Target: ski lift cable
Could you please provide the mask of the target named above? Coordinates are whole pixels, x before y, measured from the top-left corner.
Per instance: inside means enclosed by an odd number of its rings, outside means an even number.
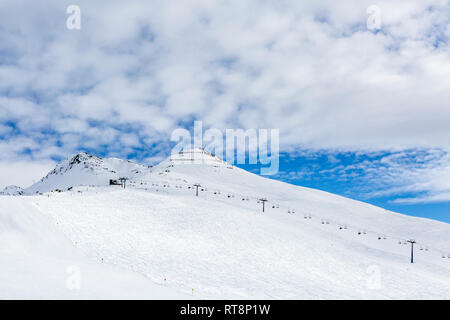
[[[410,239],[400,237],[398,236],[372,230],[373,229],[362,228],[358,226],[352,224],[346,223],[341,223],[333,219],[328,218],[324,218],[314,213],[302,211],[298,211],[300,214],[313,216],[319,220],[328,222],[326,224],[341,226],[346,226],[348,230],[358,230],[358,232],[363,231],[367,235],[374,235],[378,237],[382,236],[381,237],[385,240],[389,239],[393,239],[397,242],[405,243]],[[436,248],[425,243],[417,240],[417,245],[424,247],[426,251],[438,253],[443,256],[449,255],[444,253],[449,250],[444,250]],[[220,192],[220,194],[232,194],[236,196],[250,200],[258,201],[261,198],[257,196],[250,196],[234,192],[225,192],[225,193],[220,190],[216,190],[215,192]],[[267,204],[275,205],[277,209],[284,209],[292,212],[297,210],[279,203],[280,202],[273,202],[268,199]],[[186,187],[193,186],[188,183],[178,183],[178,185]],[[164,189],[164,193],[169,194],[169,192]],[[166,185],[170,185],[167,180]],[[158,188],[159,192],[161,191],[161,188]],[[138,187],[137,187],[137,189],[143,189]],[[207,190],[202,192],[208,192]],[[183,188],[177,188],[180,189],[185,189]],[[206,189],[208,188],[204,187]]]

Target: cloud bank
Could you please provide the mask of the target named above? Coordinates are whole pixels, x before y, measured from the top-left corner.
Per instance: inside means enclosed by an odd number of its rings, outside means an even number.
[[[450,52],[448,45],[450,34],[450,6],[448,1],[319,1],[126,1],[18,1],[0,1],[0,160],[4,163],[23,161],[44,163],[79,150],[95,150],[101,154],[150,161],[168,152],[170,133],[179,126],[193,126],[193,119],[202,120],[205,127],[224,128],[279,128],[281,151],[294,152],[304,148],[347,151],[408,150],[449,150]],[[66,29],[66,9],[71,3],[81,7],[81,30]],[[381,11],[381,30],[367,30],[367,7],[377,5]],[[434,170],[448,172],[448,166],[439,164],[426,174],[418,170],[415,185],[424,184]]]

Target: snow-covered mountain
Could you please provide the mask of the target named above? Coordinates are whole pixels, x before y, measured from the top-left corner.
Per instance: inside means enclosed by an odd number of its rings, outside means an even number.
[[[29,187],[24,190],[26,194],[43,193],[53,191],[64,191],[75,186],[102,186],[109,185],[111,179],[116,180],[122,177],[136,178],[149,171],[148,167],[125,160],[114,158],[107,158],[103,159],[89,154],[85,152],[83,152],[61,162],[57,166],[38,182]]]
[[[28,250],[34,246],[48,249],[36,250],[32,260],[35,265],[52,259],[62,264],[73,254],[98,268],[108,267],[118,276],[124,272],[140,275],[155,297],[192,295],[196,298],[381,298],[450,298],[450,224],[402,215],[364,203],[317,190],[300,187],[261,177],[231,165],[199,148],[174,155],[152,168],[117,159],[102,159],[83,153],[60,164],[41,181],[25,190],[32,196],[0,197],[0,230],[0,243],[10,244],[1,251],[0,277],[23,277],[44,279],[49,276],[30,267],[18,257],[27,255]],[[5,278],[0,280],[0,297],[20,296],[28,285],[24,283],[15,288],[13,283],[4,291]],[[126,189],[109,184],[109,180],[124,177],[129,179]],[[411,264],[409,239],[415,239],[415,263]],[[60,249],[54,249],[52,238],[67,238]],[[102,287],[104,277],[96,284],[94,278],[87,280],[92,289]],[[54,284],[41,287],[43,297],[53,290]],[[145,299],[149,293],[136,288],[136,295]],[[71,252],[62,259],[53,253]],[[15,245],[14,239],[19,239],[27,246]],[[22,226],[37,225],[35,230]],[[135,286],[135,280],[130,280],[128,286]],[[97,295],[101,296],[105,293],[98,288]],[[64,191],[59,193],[49,192],[56,189]],[[76,297],[87,296],[84,291]],[[12,239],[4,234],[13,234]],[[262,213],[263,197],[265,209]]]
[[[12,185],[5,187],[1,192],[0,190],[0,195],[22,195],[24,192],[24,190],[20,187],[13,185]]]
[[[201,149],[192,149],[172,155],[153,169],[147,166],[134,163],[130,161],[114,158],[102,158],[83,152],[75,155],[61,162],[41,180],[24,190],[20,189],[21,192],[27,195],[57,191],[66,191],[70,188],[78,186],[105,186],[110,185],[110,180],[118,181],[121,178],[127,178],[131,185],[145,181],[155,180],[153,172],[157,174],[156,180],[165,181],[171,181],[174,174],[169,174],[172,168],[176,170],[181,167],[187,169],[193,169],[195,173],[190,170],[183,172],[177,172],[175,180],[181,181],[183,176],[188,175],[191,179],[196,176],[200,177],[214,173],[220,173],[223,168],[238,171],[241,175],[246,172],[225,162],[221,159]],[[234,179],[239,178],[239,176],[233,175],[229,178]]]

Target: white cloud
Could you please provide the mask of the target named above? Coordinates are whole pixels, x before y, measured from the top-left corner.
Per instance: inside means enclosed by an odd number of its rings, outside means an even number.
[[[24,161],[6,162],[0,161],[0,191],[5,187],[11,185],[16,185],[25,188],[29,186],[33,183],[38,181],[50,171],[54,167],[55,163],[47,161],[42,162],[34,161]]]
[[[217,128],[279,128],[281,148],[286,152],[301,148],[351,150],[384,150],[418,148],[438,148],[450,151],[448,101],[450,101],[449,5],[447,1],[376,1],[381,10],[382,30],[377,34],[365,29],[368,7],[373,1],[239,1],[225,2],[203,1],[126,1],[78,1],[82,14],[82,30],[72,31],[65,28],[66,4],[56,0],[28,2],[25,11],[22,1],[0,3],[0,29],[2,40],[0,47],[0,122],[15,122],[19,136],[0,141],[1,159],[18,159],[25,150],[40,159],[57,155],[64,156],[80,148],[102,149],[123,156],[133,152],[133,147],[149,147],[155,143],[167,146],[171,131],[179,124],[195,118]],[[2,124],[0,134],[8,133]],[[450,170],[443,163],[439,170]],[[131,127],[134,136],[127,135]]]
[[[450,201],[450,153],[439,149],[430,149],[426,150],[417,150],[399,151],[380,157],[374,157],[350,164],[337,166],[327,171],[337,178],[347,179],[351,177],[356,187],[354,191],[360,195],[369,198],[390,197],[395,199],[391,202],[404,204],[419,203],[442,202]]]

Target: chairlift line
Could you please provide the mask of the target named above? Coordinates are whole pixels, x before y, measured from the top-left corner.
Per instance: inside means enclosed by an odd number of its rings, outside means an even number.
[[[378,235],[379,240],[395,239],[396,243],[398,238],[398,244],[404,244],[411,243],[411,263],[415,262],[414,261],[413,250],[414,243],[420,245],[421,251],[436,252],[441,255],[442,258],[446,258],[450,259],[450,254],[444,254],[445,250],[437,249],[411,239],[408,240],[387,234],[379,233],[371,230],[363,229],[347,224],[343,224],[335,222],[334,220],[317,217],[323,225],[331,225],[329,224],[337,225],[341,229],[352,229],[357,230],[357,235],[364,235],[371,234]],[[233,198],[236,196],[240,196],[247,201],[254,197],[249,197],[245,195],[232,193],[234,195],[228,194],[228,198]],[[271,208],[286,208],[289,214],[295,212],[294,210],[277,204],[273,204]],[[265,212],[265,202],[269,201],[265,198],[256,198],[257,203],[263,203],[263,212]],[[198,188],[202,186],[198,182],[192,186],[196,187],[196,196],[198,196]],[[220,195],[221,191],[219,190],[212,192],[216,195]],[[311,219],[311,215],[306,215],[305,213],[304,217]],[[186,183],[187,189],[191,188],[188,183],[187,185]],[[157,186],[157,184],[152,184],[152,186]],[[184,187],[180,186],[178,188],[182,189]],[[204,190],[207,190],[206,187],[203,187]],[[127,177],[124,181],[129,180]],[[125,182],[123,187],[125,188]]]

